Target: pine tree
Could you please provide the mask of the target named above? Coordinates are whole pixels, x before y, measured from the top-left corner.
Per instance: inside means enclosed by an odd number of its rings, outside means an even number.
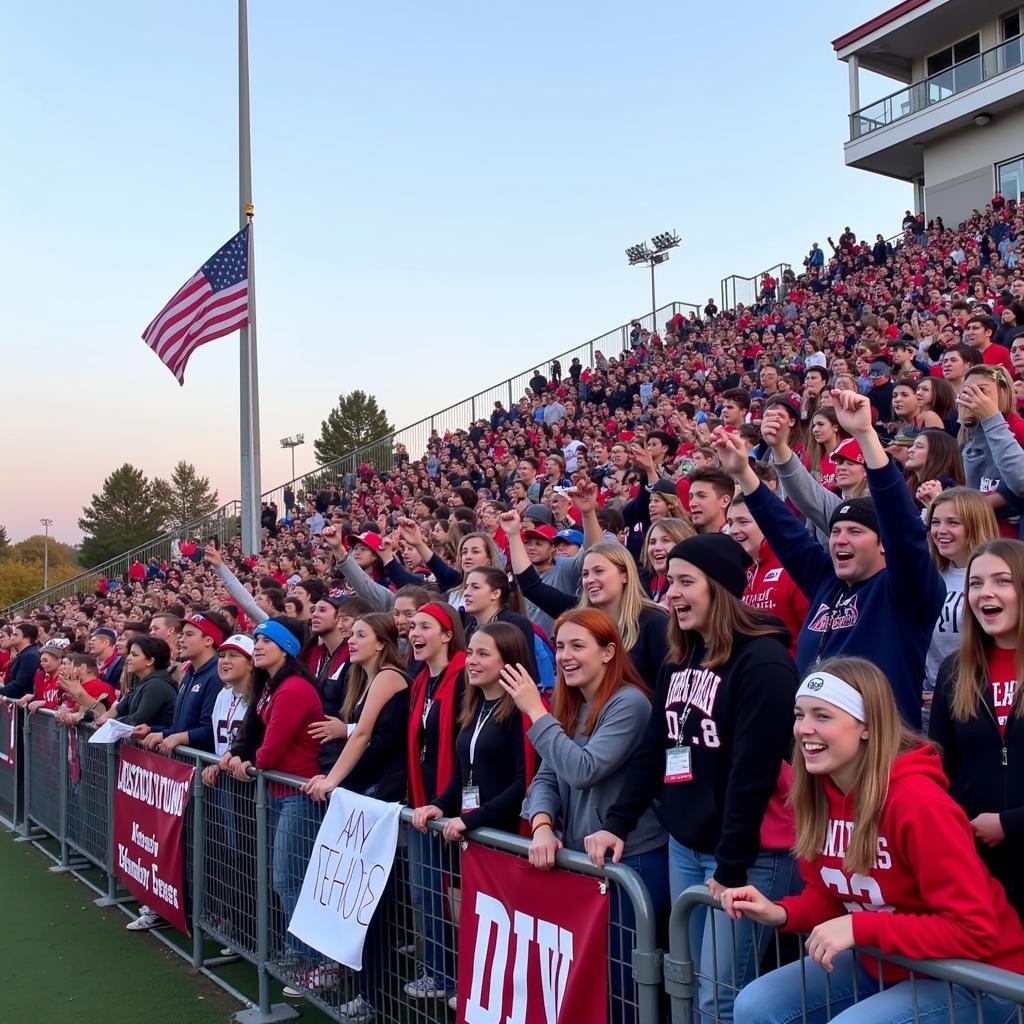
[[[211,488],[209,478],[199,475],[194,465],[183,460],[176,464],[169,481],[158,478],[154,479],[152,486],[153,502],[162,517],[164,527],[169,530],[212,513],[218,506],[218,492]]]
[[[379,408],[376,398],[356,389],[349,394],[341,394],[337,404],[322,423],[320,437],[314,443],[314,450],[318,463],[322,465],[349,454],[361,447],[384,438],[381,448],[385,455],[390,451],[390,436],[394,429],[387,417],[385,410]]]
[[[93,495],[90,504],[84,507],[78,525],[85,535],[79,552],[82,565],[92,566],[141,544],[160,533],[162,524],[161,512],[154,502],[152,485],[142,471],[126,463],[111,473],[104,481],[101,493]]]
[[[5,526],[0,523],[0,560],[4,559],[10,556],[11,550],[11,546],[8,534]]]

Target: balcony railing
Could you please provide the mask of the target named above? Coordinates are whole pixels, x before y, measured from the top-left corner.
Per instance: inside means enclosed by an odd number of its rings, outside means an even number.
[[[977,85],[1024,65],[1024,36],[1018,35],[996,46],[896,92],[851,114],[850,121],[851,141],[857,139],[965,91]]]

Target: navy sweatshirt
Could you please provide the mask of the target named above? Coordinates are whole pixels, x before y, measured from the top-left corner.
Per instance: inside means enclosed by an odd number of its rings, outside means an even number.
[[[187,745],[205,751],[214,751],[213,713],[216,699],[223,686],[218,674],[216,657],[212,657],[197,672],[190,669],[183,677],[177,695],[172,723],[166,732],[167,735],[182,732],[188,733]]]
[[[0,696],[16,699],[33,692],[34,679],[36,672],[40,667],[40,649],[34,645],[30,645],[14,657],[10,664],[5,685],[0,688]]]
[[[925,673],[925,656],[945,598],[945,585],[930,555],[925,530],[902,475],[891,459],[884,468],[866,470],[886,557],[886,568],[868,579],[850,585],[840,581],[834,573],[832,559],[781,500],[763,483],[747,499],[748,508],[783,566],[810,601],[810,610],[799,635],[796,662],[802,676],[818,660],[841,655],[866,657],[887,675],[902,716],[911,727],[921,729],[921,682]]]
[[[618,798],[605,817],[604,827],[625,841],[645,810],[654,805],[663,826],[682,846],[716,857],[715,878],[725,886],[741,886],[761,849],[761,826],[784,760],[788,760],[792,746],[793,703],[799,680],[788,650],[789,634],[780,626],[778,634],[759,637],[736,635],[728,662],[715,668],[702,667],[703,644],[693,652],[692,665],[662,664],[644,738],[631,758]],[[692,780],[666,783],[667,750],[680,743],[690,749]]]

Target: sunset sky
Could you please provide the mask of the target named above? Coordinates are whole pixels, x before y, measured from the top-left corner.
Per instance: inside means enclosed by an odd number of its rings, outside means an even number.
[[[828,41],[885,8],[878,0],[786,5],[576,2],[347,4],[250,3],[254,202],[264,488],[291,475],[279,437],[304,431],[308,443],[296,452],[299,471],[313,467],[312,440],[339,392],[359,388],[374,393],[398,427],[649,310],[649,277],[626,263],[623,248],[664,230],[679,230],[684,244],[659,271],[659,300],[707,301],[727,273],[751,274],[782,260],[798,266],[811,243],[850,224],[859,233],[895,233],[911,197],[910,187],[843,167],[848,77]],[[6,109],[0,259],[5,286],[4,383],[0,420],[7,454],[0,517],[14,540],[39,531],[40,516],[54,519],[53,535],[77,543],[80,510],[110,471],[125,461],[162,476],[183,457],[211,477],[223,500],[238,497],[238,335],[216,341],[193,356],[183,389],[140,340],[141,331],[174,291],[238,228],[235,11],[230,0],[159,5],[100,0],[17,6],[6,16],[0,69]],[[898,86],[864,77],[865,104]]]

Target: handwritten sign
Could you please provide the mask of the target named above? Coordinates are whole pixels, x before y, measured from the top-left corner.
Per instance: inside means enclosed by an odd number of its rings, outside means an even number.
[[[287,928],[291,933],[332,960],[357,970],[362,969],[362,952],[367,928],[385,890],[395,857],[402,805],[375,800],[337,788],[332,794],[328,809],[317,836],[307,868],[298,902]]]

